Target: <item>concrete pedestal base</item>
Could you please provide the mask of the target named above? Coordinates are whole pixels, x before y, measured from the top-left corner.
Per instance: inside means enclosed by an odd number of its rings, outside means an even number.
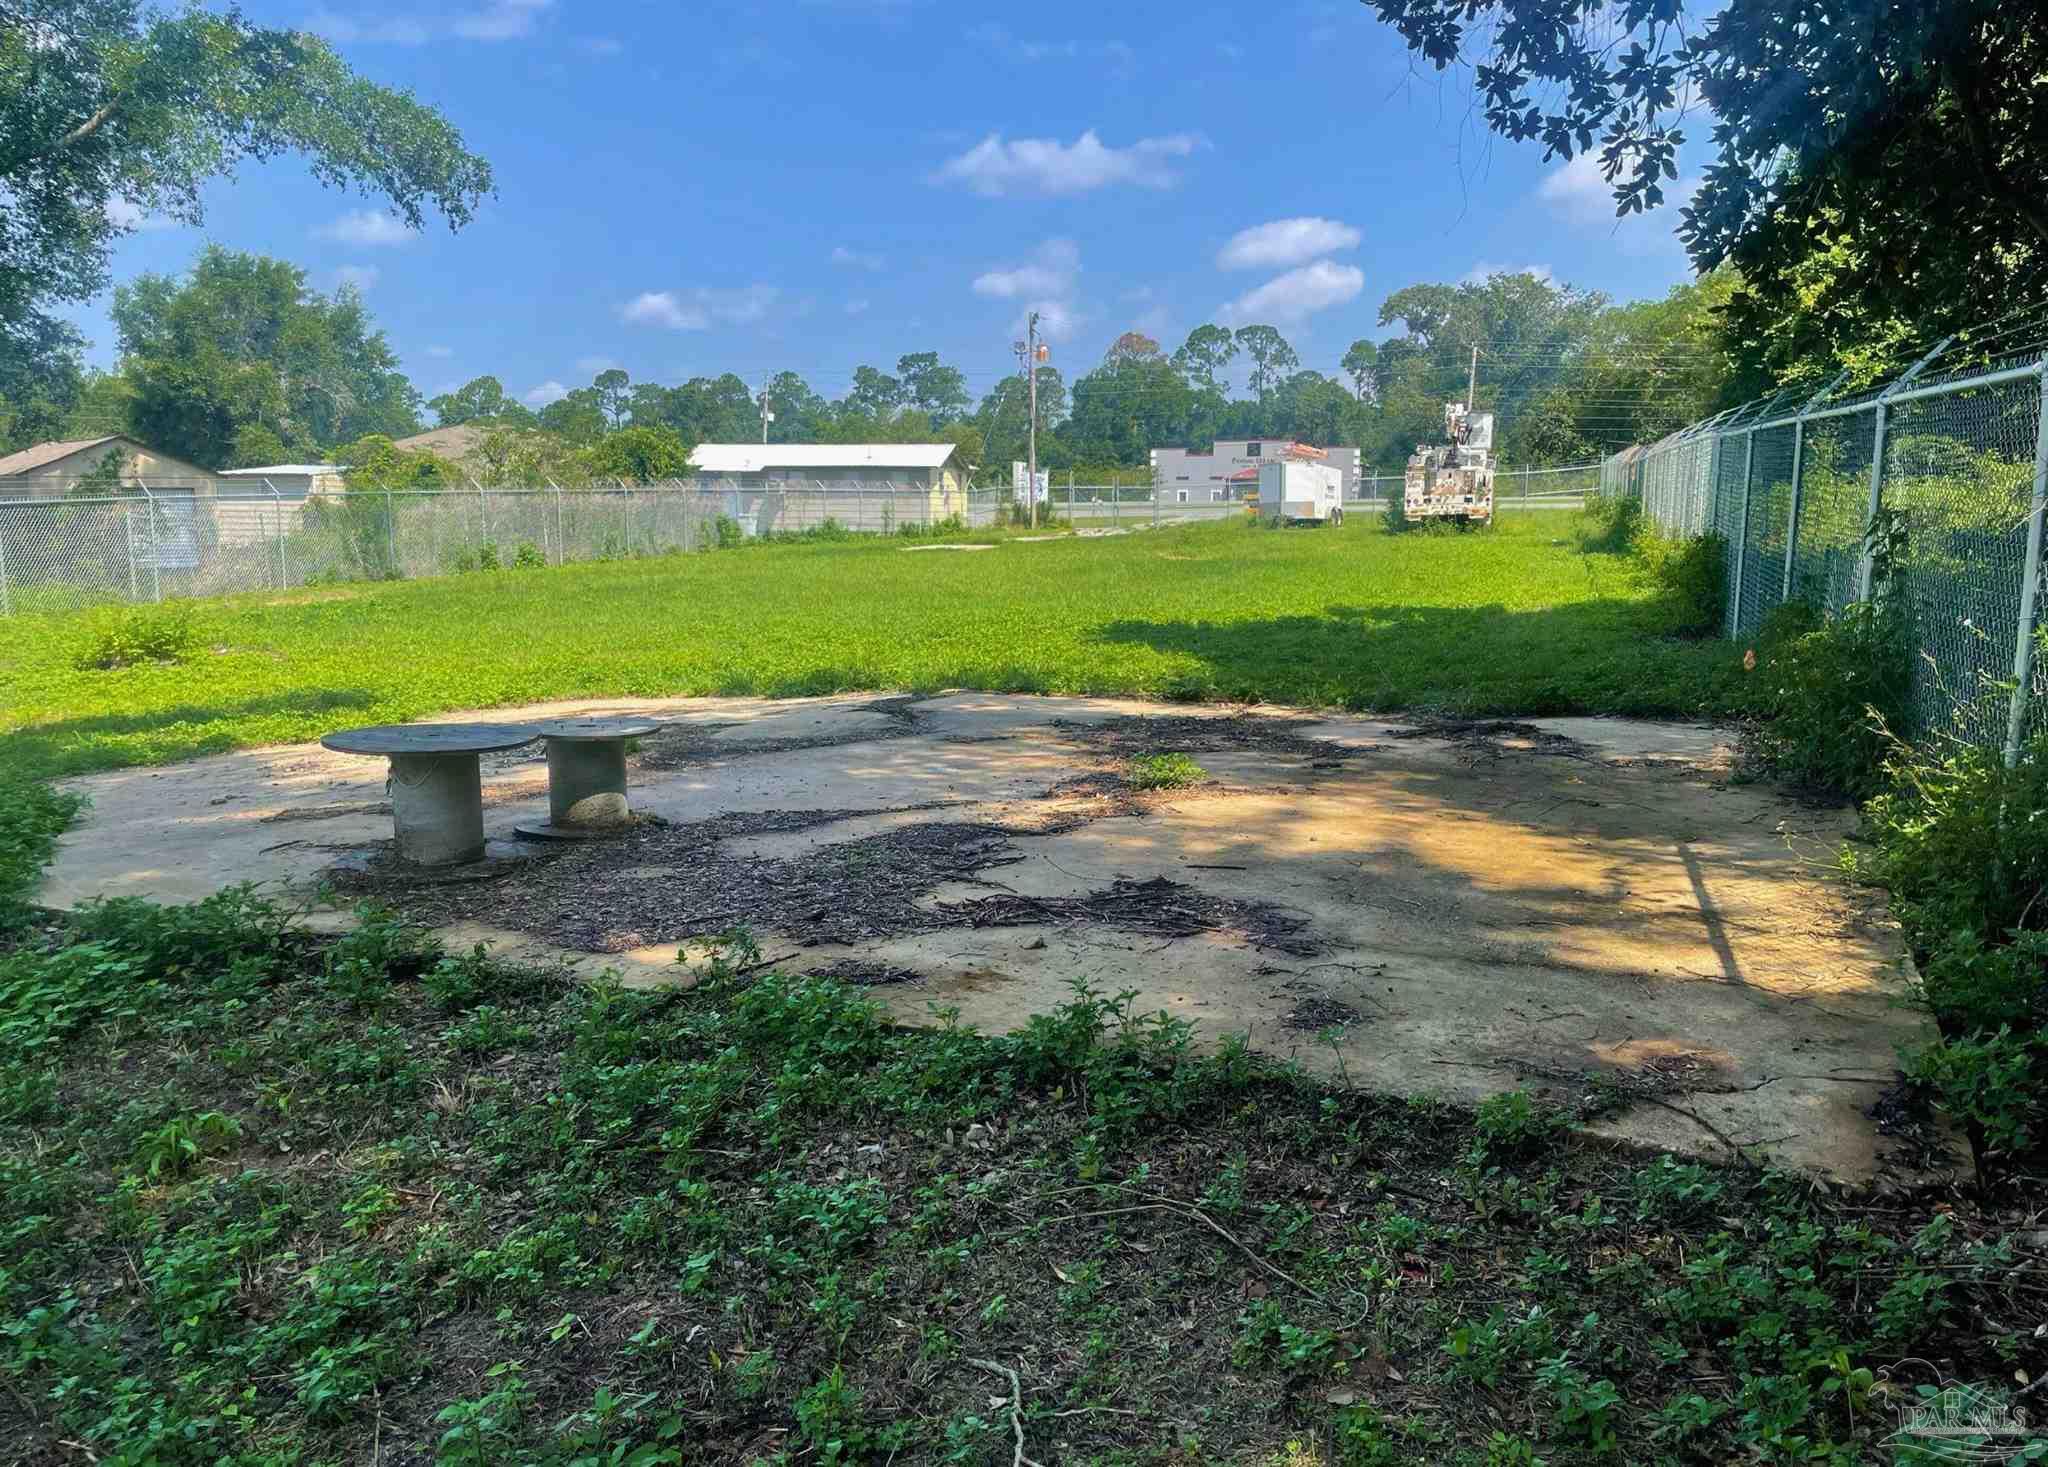
[[[485,851],[479,758],[474,754],[392,755],[389,784],[394,819],[397,853],[401,859],[423,866],[453,865],[481,860]]]
[[[381,726],[340,731],[323,737],[323,745],[338,752],[389,758],[389,789],[394,818],[397,854],[402,860],[429,868],[476,862],[485,856],[479,755],[522,747],[539,736],[530,725],[427,724]]]
[[[583,829],[621,827],[629,823],[625,739],[569,739],[549,738],[547,747],[551,825]]]

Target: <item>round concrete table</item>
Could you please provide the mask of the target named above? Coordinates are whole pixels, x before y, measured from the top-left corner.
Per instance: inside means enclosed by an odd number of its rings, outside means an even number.
[[[649,736],[665,726],[662,721],[634,716],[594,716],[545,721],[535,727],[546,741],[549,774],[550,818],[546,825],[519,825],[519,834],[544,839],[590,839],[618,833],[632,824],[627,794],[626,745],[629,740]]]
[[[399,858],[423,866],[448,866],[481,860],[485,853],[479,755],[525,746],[540,735],[536,727],[520,724],[422,724],[360,728],[327,735],[320,742],[336,752],[387,757],[390,762],[389,786]]]

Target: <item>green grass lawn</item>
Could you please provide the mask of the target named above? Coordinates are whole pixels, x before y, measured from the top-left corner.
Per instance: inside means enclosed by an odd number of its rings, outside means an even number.
[[[1600,712],[1687,716],[1732,711],[1740,692],[1738,655],[1727,643],[1669,638],[1667,612],[1618,557],[1581,552],[1572,516],[1528,513],[1482,535],[1385,535],[1376,523],[1280,532],[1232,522],[1092,540],[1002,544],[993,550],[908,552],[887,540],[761,545],[710,554],[378,584],[346,584],[194,604],[198,649],[181,663],[80,670],[92,616],[15,617],[0,648],[0,765],[15,775],[51,776],[153,762],[446,711],[573,696],[731,694],[790,696],[858,689],[974,688],[1488,713]]]
[[[1200,1051],[1184,1024],[1087,994],[1009,1036],[895,1027],[858,991],[827,979],[711,972],[697,992],[635,993],[446,952],[381,919],[335,941],[293,929],[279,908],[233,892],[192,908],[110,902],[0,947],[0,1439],[9,1462],[252,1467],[433,1463],[437,1467],[1008,1467],[1018,1456],[1069,1467],[1498,1467],[1894,1461],[1888,1439],[1920,1392],[1967,1383],[1995,1407],[2040,1376],[2044,1257],[2025,1206],[1979,1207],[1960,1191],[1900,1191],[1871,1205],[1801,1179],[1637,1155],[1573,1134],[1576,1119],[1514,1091],[1468,1111],[1332,1088],[1259,1062],[1239,1043]],[[2018,1441],[1967,1460],[2035,1460]]]

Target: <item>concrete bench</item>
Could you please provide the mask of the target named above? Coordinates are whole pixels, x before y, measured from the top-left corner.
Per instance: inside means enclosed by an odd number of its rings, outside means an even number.
[[[481,860],[485,854],[479,761],[481,754],[523,747],[541,735],[533,725],[468,723],[379,726],[337,732],[321,739],[323,746],[336,752],[385,757],[390,761],[389,784],[398,857],[421,866],[448,866]]]
[[[548,823],[517,826],[520,835],[544,839],[589,839],[620,833],[632,825],[627,793],[626,748],[628,741],[653,735],[664,726],[663,721],[635,716],[593,716],[544,721],[535,726],[546,742],[549,777],[550,815]]]

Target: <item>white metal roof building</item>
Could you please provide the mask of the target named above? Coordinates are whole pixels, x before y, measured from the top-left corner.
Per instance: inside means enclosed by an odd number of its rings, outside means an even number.
[[[286,499],[304,499],[310,495],[341,491],[344,487],[345,466],[323,464],[280,464],[220,471],[224,491],[232,493],[274,493]]]
[[[697,445],[691,455],[694,476],[701,482],[724,487],[751,488],[772,486],[855,490],[865,488],[942,491],[963,488],[968,467],[959,462],[957,448],[950,444],[797,444],[709,443]]]

